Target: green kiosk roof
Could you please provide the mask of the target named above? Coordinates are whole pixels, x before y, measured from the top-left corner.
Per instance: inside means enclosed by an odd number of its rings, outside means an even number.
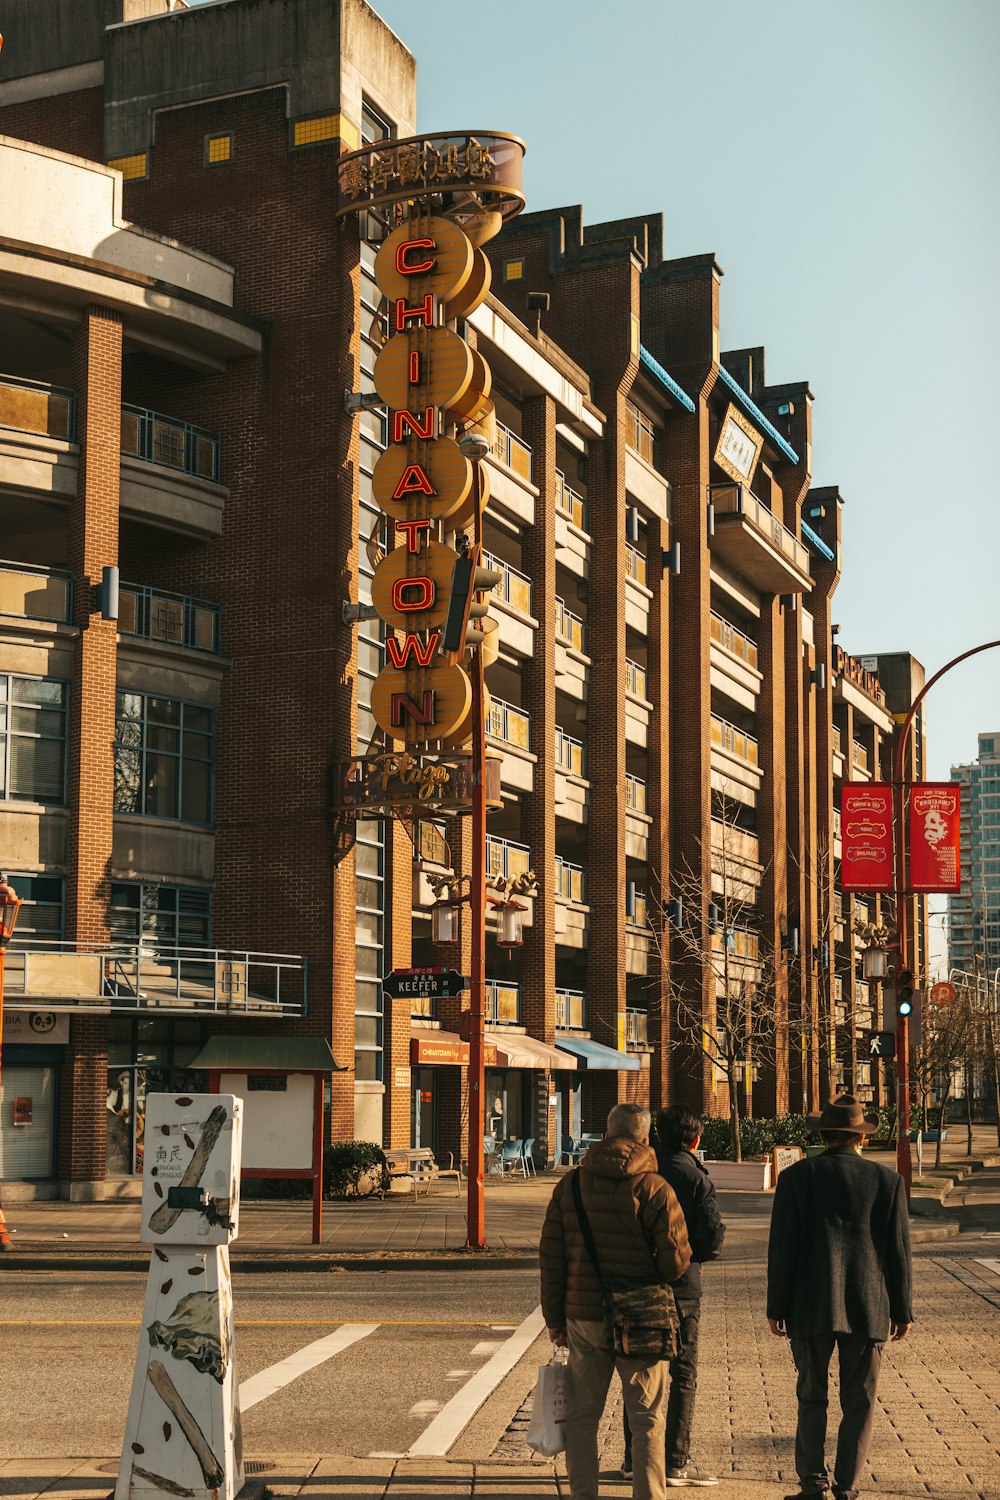
[[[256,1070],[276,1073],[349,1071],[336,1061],[328,1041],[321,1037],[285,1037],[232,1035],[211,1037],[200,1053],[188,1066],[192,1069],[211,1071],[244,1072]]]

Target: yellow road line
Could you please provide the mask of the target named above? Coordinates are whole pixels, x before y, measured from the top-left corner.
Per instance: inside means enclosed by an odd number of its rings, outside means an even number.
[[[1,1327],[139,1327],[142,1320],[0,1320]],[[243,1320],[237,1319],[234,1326],[247,1328],[262,1327],[319,1327],[368,1326],[359,1320],[332,1319],[288,1320]],[[409,1327],[420,1328],[453,1327],[492,1328],[496,1326],[489,1322],[468,1320],[446,1321],[384,1320],[379,1323],[379,1327]]]

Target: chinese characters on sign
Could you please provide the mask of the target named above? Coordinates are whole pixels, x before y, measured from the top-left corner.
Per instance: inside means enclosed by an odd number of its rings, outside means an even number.
[[[508,217],[523,208],[522,176],[523,142],[510,135],[463,132],[412,138],[401,141],[381,141],[344,156],[339,163],[339,214],[362,208],[466,189],[476,193],[482,206],[494,209]]]
[[[842,890],[847,891],[891,891],[893,887],[892,795],[890,786],[885,783],[845,783],[842,789]]]
[[[714,457],[715,462],[738,483],[750,483],[758,459],[763,447],[763,440],[734,405],[730,404],[725,417]]]
[[[953,783],[936,784],[922,783],[911,789],[909,818],[910,888],[914,891],[936,893],[957,893],[960,889],[959,831],[960,811],[960,787]]]

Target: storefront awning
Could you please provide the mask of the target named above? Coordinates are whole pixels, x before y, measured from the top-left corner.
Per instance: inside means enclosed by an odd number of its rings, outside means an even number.
[[[503,1068],[518,1068],[533,1069],[549,1072],[555,1069],[570,1070],[578,1067],[577,1060],[555,1047],[529,1036],[486,1030],[487,1045],[496,1048],[496,1066]]]
[[[563,1036],[557,1037],[558,1049],[572,1054],[577,1061],[577,1067],[588,1070],[597,1070],[636,1071],[640,1069],[640,1057],[636,1054],[619,1051],[591,1039]]]
[[[348,1071],[346,1067],[335,1060],[328,1041],[322,1037],[288,1037],[235,1034],[210,1037],[199,1055],[187,1067],[198,1070],[235,1072],[262,1071],[275,1073]]]

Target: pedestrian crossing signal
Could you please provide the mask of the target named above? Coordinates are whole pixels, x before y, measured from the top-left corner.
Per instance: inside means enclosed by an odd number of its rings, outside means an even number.
[[[870,1031],[868,1035],[869,1056],[873,1059],[890,1059],[895,1057],[895,1033],[891,1031]]]

